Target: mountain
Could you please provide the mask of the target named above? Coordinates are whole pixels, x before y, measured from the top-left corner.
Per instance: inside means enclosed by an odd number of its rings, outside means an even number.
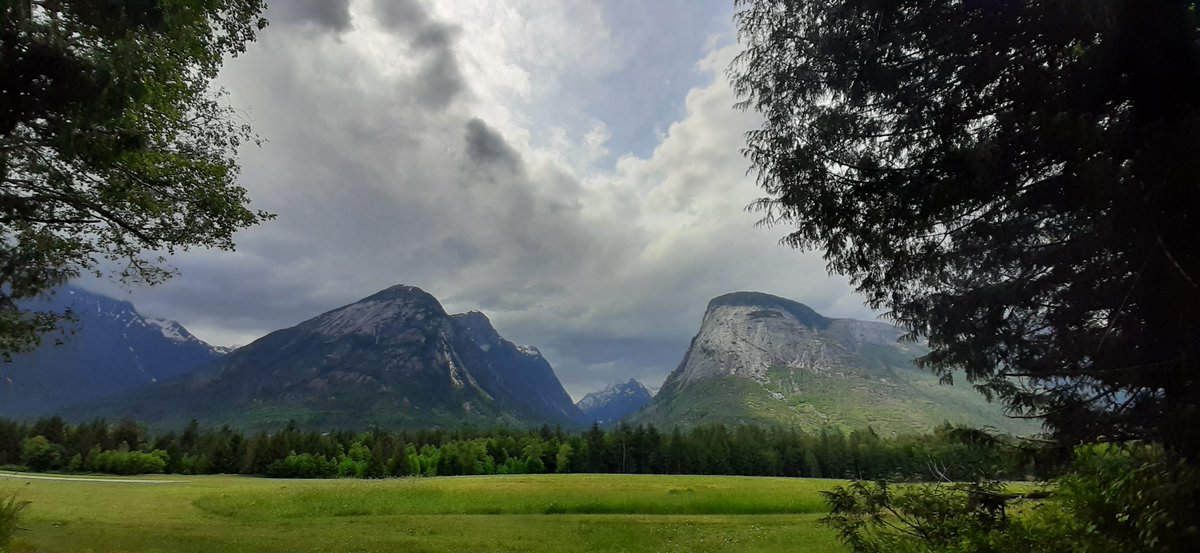
[[[652,404],[633,418],[638,422],[649,422],[665,428],[713,423],[758,423],[794,425],[811,430],[827,427],[854,429],[870,426],[880,433],[919,433],[945,422],[991,427],[1010,432],[1031,433],[1037,428],[1004,416],[1001,407],[989,403],[968,385],[943,386],[931,373],[913,366],[913,359],[929,351],[920,343],[899,341],[904,331],[886,323],[827,318],[801,303],[758,292],[738,292],[714,298],[709,304],[700,329],[678,367],[670,374]]]
[[[637,412],[653,400],[653,396],[648,389],[635,379],[631,379],[624,383],[615,383],[600,391],[588,393],[576,405],[583,414],[587,423],[595,422],[602,425],[613,423],[629,415]]]
[[[278,330],[232,352],[210,366],[184,378],[137,391],[110,405],[98,405],[70,415],[76,419],[94,415],[129,416],[158,425],[177,425],[192,418],[215,424],[227,423],[246,428],[273,427],[292,419],[309,428],[363,428],[373,425],[395,428],[454,427],[470,424],[481,425],[577,424],[581,417],[549,365],[536,349],[514,344],[502,338],[481,312],[450,316],[433,296],[417,288],[400,284],[287,329]]]
[[[0,416],[22,418],[51,414],[74,404],[100,401],[131,390],[184,375],[220,357],[222,351],[198,339],[175,321],[142,317],[130,302],[118,300],[69,285],[57,290],[52,296],[22,303],[22,307],[41,311],[70,312],[76,320],[63,323],[63,333],[44,335],[42,346],[33,352],[14,356],[10,363],[0,363]]]
[[[576,408],[549,364],[535,347],[515,344],[501,337],[486,316],[477,310],[451,316],[461,330],[483,353],[491,370],[481,372],[485,387],[501,397],[515,398],[529,407],[537,418],[560,423],[577,423],[583,419],[582,413]]]

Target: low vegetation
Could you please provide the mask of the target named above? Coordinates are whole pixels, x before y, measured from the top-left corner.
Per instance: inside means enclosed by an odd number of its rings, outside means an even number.
[[[33,502],[22,523],[29,528],[13,543],[13,552],[106,551],[177,553],[189,552],[404,551],[426,552],[479,551],[565,552],[600,551],[788,552],[800,550],[818,553],[843,552],[833,531],[818,522],[826,510],[819,492],[830,489],[837,481],[792,479],[695,476],[532,475],[467,478],[414,478],[379,480],[278,480],[225,476],[154,477],[176,482],[167,484],[92,482],[76,479],[30,480],[21,493]]]
[[[922,553],[995,552],[1068,553],[1082,551],[1093,553],[1167,553],[1200,550],[1200,471],[1170,458],[1161,447],[1138,444],[1097,444],[1078,448],[1070,472],[1055,482],[1049,492],[1014,493],[999,482],[943,483],[898,486],[885,483],[857,482],[825,492],[833,511],[822,521],[838,531],[839,537],[857,553]]]
[[[22,513],[29,505],[28,501],[20,498],[15,492],[4,490],[0,492],[0,551],[5,551],[19,528],[18,521]]]

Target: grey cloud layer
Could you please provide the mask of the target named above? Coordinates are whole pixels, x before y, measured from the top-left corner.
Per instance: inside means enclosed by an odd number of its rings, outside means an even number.
[[[267,15],[273,24],[295,24],[310,25],[318,29],[327,31],[342,32],[348,30],[351,24],[351,17],[349,9],[349,0],[282,0],[268,3]]]
[[[147,313],[178,319],[202,337],[220,342],[240,342],[293,324],[396,283],[419,285],[443,300],[448,310],[483,309],[508,338],[542,348],[574,396],[632,375],[655,387],[682,355],[709,298],[732,290],[757,289],[794,297],[834,316],[871,316],[841,279],[827,279],[820,257],[789,251],[775,244],[780,232],[754,229],[755,216],[742,209],[758,192],[744,175],[746,164],[737,151],[753,117],[729,109],[734,100],[718,72],[730,52],[714,55],[702,68],[709,84],[692,90],[679,110],[684,114],[650,156],[622,158],[613,169],[581,175],[550,151],[530,149],[545,128],[508,126],[483,114],[497,112],[472,94],[494,84],[470,79],[462,48],[473,40],[457,22],[440,21],[426,5],[414,1],[320,2],[313,0],[271,6],[276,19],[248,54],[230,63],[221,79],[267,144],[243,152],[243,180],[257,206],[278,213],[278,220],[240,234],[237,253],[197,252],[174,259],[183,276],[160,288],[136,291],[132,299]],[[609,144],[614,152],[628,151],[625,144]],[[628,83],[628,90],[654,83]],[[328,33],[304,32],[317,25]]]
[[[408,43],[411,49],[410,54],[422,57],[422,68],[416,80],[416,93],[421,103],[435,109],[444,109],[468,89],[453,49],[459,32],[455,26],[435,21],[421,4],[415,0],[375,0],[372,7],[378,21]]]

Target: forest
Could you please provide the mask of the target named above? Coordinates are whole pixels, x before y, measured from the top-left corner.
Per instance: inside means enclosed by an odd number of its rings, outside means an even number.
[[[278,431],[247,434],[229,427],[207,428],[193,421],[180,431],[152,434],[134,420],[123,420],[114,424],[99,420],[75,426],[55,416],[26,424],[0,418],[0,467],[19,470],[122,474],[240,474],[284,478],[380,478],[418,476],[565,473],[732,475],[915,481],[999,478],[1008,480],[1043,479],[1054,474],[1059,464],[1010,440],[987,437],[976,431],[945,425],[926,435],[881,437],[869,428],[846,433],[833,428],[812,435],[793,428],[713,425],[663,432],[652,426],[621,424],[608,430],[596,425],[582,432],[570,432],[559,427],[399,431],[376,429],[364,433],[303,431],[293,423]]]

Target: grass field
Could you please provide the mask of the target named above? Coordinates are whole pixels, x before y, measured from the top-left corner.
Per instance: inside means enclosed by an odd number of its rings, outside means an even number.
[[[825,506],[817,492],[835,485],[834,481],[735,477],[549,475],[412,479],[377,481],[342,480],[302,481],[219,476],[147,478],[174,483],[138,483],[0,479],[0,491],[15,489],[32,503],[12,552],[374,552],[378,551],[429,552],[708,552],[841,552],[831,531],[817,523]]]

